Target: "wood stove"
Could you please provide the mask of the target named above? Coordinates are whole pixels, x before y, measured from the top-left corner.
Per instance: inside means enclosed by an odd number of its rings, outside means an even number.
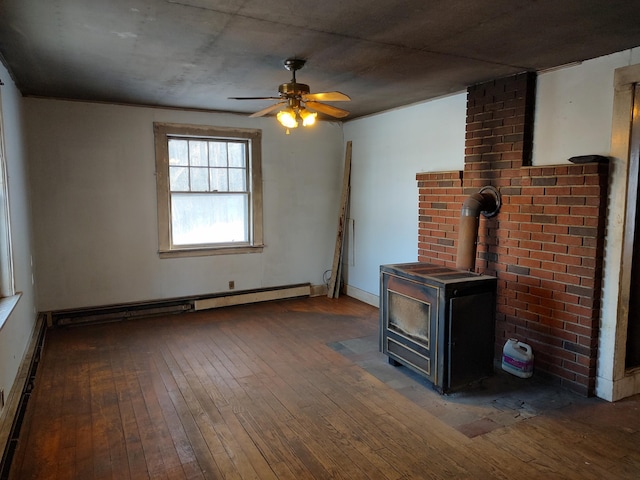
[[[496,278],[426,263],[409,263],[381,266],[380,309],[380,350],[387,355],[390,364],[403,365],[423,376],[441,393],[461,388],[493,373],[495,325]]]

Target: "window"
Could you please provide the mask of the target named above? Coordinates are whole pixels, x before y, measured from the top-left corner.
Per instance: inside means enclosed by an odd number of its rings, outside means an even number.
[[[4,134],[2,114],[2,105],[0,100],[0,297],[9,297],[15,295],[15,287],[13,269],[13,261],[9,215],[9,204],[7,178],[7,169],[4,144]]]
[[[5,143],[2,108],[2,103],[0,97],[0,330],[10,315],[19,300],[21,293],[16,293],[15,280],[14,276],[12,246],[9,210],[9,193],[7,169],[7,161],[5,151]]]
[[[262,251],[261,130],[154,123],[156,150],[156,171],[158,204],[159,252],[161,257],[191,256]]]

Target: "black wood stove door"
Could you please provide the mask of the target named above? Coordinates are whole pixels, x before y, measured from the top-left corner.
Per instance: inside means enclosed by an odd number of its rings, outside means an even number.
[[[381,350],[388,355],[391,362],[397,361],[427,377],[430,381],[435,381],[437,376],[435,358],[437,347],[438,289],[400,277],[384,274],[382,280],[381,337]]]

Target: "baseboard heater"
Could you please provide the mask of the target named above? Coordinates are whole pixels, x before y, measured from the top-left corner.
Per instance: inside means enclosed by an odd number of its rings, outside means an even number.
[[[45,336],[46,327],[43,316],[39,314],[31,339],[12,388],[5,406],[5,417],[0,423],[0,446],[4,441],[4,448],[0,464],[0,480],[5,480],[9,478],[9,473],[14,455],[18,445],[21,428],[26,412],[27,404],[36,382],[36,372],[40,362]]]
[[[82,324],[115,321],[126,319],[181,313],[189,311],[196,311],[229,306],[300,297],[311,296],[311,285],[307,283],[250,290],[184,297],[161,300],[83,308],[53,311],[46,313],[47,322],[48,326],[66,326]]]
[[[194,301],[194,310],[198,311],[208,309],[237,305],[284,299],[307,296],[311,296],[311,287],[309,283],[304,285],[284,287],[282,288],[248,292],[239,292],[234,295],[228,295],[203,299]]]

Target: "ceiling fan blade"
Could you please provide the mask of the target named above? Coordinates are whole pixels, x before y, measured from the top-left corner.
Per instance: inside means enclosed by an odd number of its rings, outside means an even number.
[[[279,108],[287,102],[282,101],[277,103],[263,109],[250,115],[250,117],[258,117],[263,116]]]
[[[307,101],[306,104],[307,107],[337,118],[341,118],[346,116],[350,113],[345,110],[329,105],[314,101]]]
[[[302,101],[331,101],[329,102],[338,101],[351,101],[350,97],[347,95],[337,91],[331,92],[324,92],[307,94],[302,96]]]
[[[282,98],[280,97],[228,97],[228,99],[241,100],[266,100],[268,99],[279,100]]]

